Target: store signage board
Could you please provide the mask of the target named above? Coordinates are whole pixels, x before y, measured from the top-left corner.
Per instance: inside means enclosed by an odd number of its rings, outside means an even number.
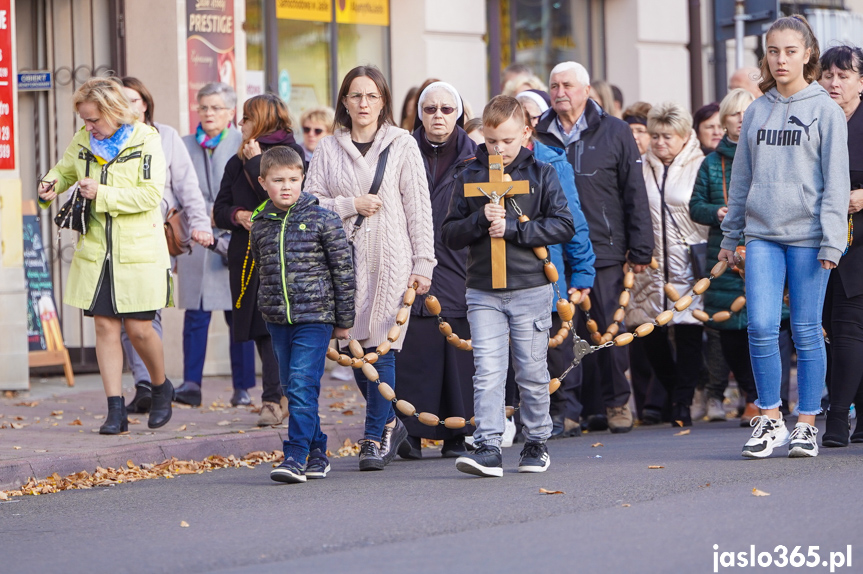
[[[0,0],[0,170],[15,170],[14,135],[14,101],[12,69],[12,41],[11,0]]]
[[[17,87],[18,91],[38,91],[51,90],[53,87],[53,79],[50,71],[31,71],[17,74]]]
[[[200,121],[197,111],[197,94],[200,89],[211,82],[222,82],[236,88],[234,0],[190,0],[186,2],[187,20],[187,53],[189,124],[190,133],[194,134]]]
[[[389,0],[335,0],[336,16],[337,23],[389,26]],[[332,22],[332,16],[333,0],[276,0],[276,16],[281,19],[322,22]]]

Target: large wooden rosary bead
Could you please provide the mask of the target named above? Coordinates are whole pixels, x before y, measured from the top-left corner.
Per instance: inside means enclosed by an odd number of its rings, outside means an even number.
[[[473,349],[472,344],[472,340],[470,339],[466,340],[465,341],[466,345],[464,349],[462,350],[468,351],[472,351]]]
[[[715,278],[720,277],[720,276],[725,273],[728,267],[728,263],[724,260],[718,262],[712,269],[710,275]]]
[[[569,302],[562,299],[558,299],[556,306],[558,314],[563,322],[567,322],[571,320],[573,316],[574,312],[573,306]]]
[[[419,422],[425,425],[430,426],[435,426],[439,425],[440,421],[439,417],[434,414],[426,412],[421,412],[418,416]]]
[[[395,393],[393,389],[387,383],[380,382],[378,385],[378,391],[386,400],[391,401],[396,397]]]
[[[505,415],[507,418],[512,417],[515,412],[515,411],[514,407],[510,406],[506,406],[505,409]]]
[[[681,312],[685,310],[691,305],[693,300],[691,296],[687,295],[678,300],[673,307],[679,312]]]
[[[361,369],[364,364],[365,364],[362,360],[362,359],[353,358],[351,363],[351,367],[355,369]]]
[[[623,333],[617,336],[614,340],[615,346],[624,346],[629,344],[633,341],[634,337],[633,333]]]
[[[579,304],[579,307],[585,312],[589,312],[591,309],[591,301],[589,296],[584,296]],[[573,294],[574,297],[577,294]]]
[[[746,296],[740,296],[735,299],[730,308],[731,312],[738,312],[745,306],[746,302]]]
[[[413,416],[416,412],[415,406],[410,403],[404,400],[398,400],[395,406],[400,412],[406,416]]]
[[[588,332],[592,334],[598,332],[598,325],[595,320],[591,319],[586,322],[586,327],[588,331]]]
[[[425,300],[425,305],[428,311],[433,315],[439,315],[441,311],[440,303],[436,297],[432,295],[428,295]]]
[[[338,364],[342,366],[351,366],[353,361],[353,359],[349,356],[345,354],[339,354],[337,361]]]
[[[466,420],[462,417],[449,417],[444,420],[444,426],[449,429],[459,429],[464,428],[466,424]]]
[[[595,332],[591,334],[591,339],[594,343],[598,345],[602,343],[602,339],[603,335],[598,332]]]
[[[403,306],[397,313],[395,323],[400,326],[403,325],[407,322],[410,312],[411,308],[407,306]]]
[[[659,268],[659,264],[656,258],[652,258],[650,264],[649,262],[649,266],[652,270],[656,270]]]
[[[623,321],[625,317],[625,311],[623,308],[619,308],[614,312],[613,317],[613,321],[618,323]]]
[[[439,324],[439,329],[440,333],[446,337],[448,337],[453,333],[451,325],[447,322],[443,322]]]
[[[635,329],[635,334],[639,337],[644,337],[652,333],[655,327],[652,323],[644,323]]]
[[[695,284],[692,290],[695,294],[700,295],[704,293],[710,286],[710,280],[707,278],[702,278]]]
[[[378,360],[379,356],[376,352],[371,352],[366,354],[363,358],[364,361],[369,364],[373,364]]]
[[[605,333],[601,338],[601,344],[605,344],[611,341],[612,341],[613,337],[614,336],[609,333]]]
[[[446,337],[447,342],[452,345],[456,347],[458,347],[460,343],[460,339],[458,335],[454,333],[452,333]]]
[[[339,354],[337,350],[336,349],[332,347],[328,347],[327,351],[326,352],[326,357],[330,360],[335,361],[339,358]]]
[[[457,348],[460,350],[466,351],[470,347],[470,343],[466,340],[460,338]]]
[[[619,333],[619,329],[620,329],[619,323],[613,323],[607,327],[606,333],[611,334],[609,335],[615,336]]]
[[[408,288],[405,293],[403,300],[403,303],[408,306],[410,306],[414,303],[416,295],[416,290],[413,288]]]
[[[731,312],[727,311],[719,311],[713,315],[713,321],[717,323],[727,321],[731,316]]]
[[[704,322],[709,322],[710,318],[709,314],[701,310],[696,309],[692,311],[693,317],[698,320]]]
[[[352,339],[349,343],[349,348],[352,354],[356,358],[362,358],[365,354],[364,350],[358,340]]]
[[[376,369],[372,364],[368,363],[364,363],[361,368],[363,373],[369,381],[374,382],[379,380],[379,375]]]
[[[675,302],[679,300],[680,296],[678,292],[672,284],[668,283],[664,287],[664,291],[669,300]]]
[[[623,281],[623,285],[625,289],[631,289],[634,287],[635,279],[635,275],[633,271],[629,271],[625,273]]]
[[[629,291],[624,291],[620,293],[619,302],[619,306],[623,307],[627,307],[629,305],[630,301],[631,295]]]
[[[557,270],[553,263],[548,262],[544,264],[544,271],[547,278],[550,282],[555,283],[558,281],[559,275]]]
[[[549,257],[547,248],[543,246],[535,247],[534,246],[533,250],[537,258],[541,260],[545,260]]]
[[[470,425],[475,427],[476,426],[476,422],[475,415],[473,418],[472,416],[469,422]]]
[[[555,392],[559,389],[561,385],[561,381],[557,378],[553,378],[550,380],[549,387],[549,394],[553,394]]]
[[[396,342],[399,338],[401,333],[401,329],[398,325],[394,325],[389,331],[387,335],[387,340],[392,343]]]
[[[667,324],[673,317],[674,313],[672,310],[666,310],[661,313],[656,317],[655,321],[659,326],[663,326]]]
[[[389,341],[385,341],[383,342],[377,346],[376,351],[378,354],[383,355],[387,354],[390,350],[391,348],[391,344]]]

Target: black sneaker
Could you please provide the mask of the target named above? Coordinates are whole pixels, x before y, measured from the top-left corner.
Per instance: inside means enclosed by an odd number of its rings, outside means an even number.
[[[460,472],[482,477],[502,477],[503,474],[501,450],[497,447],[488,445],[481,445],[475,452],[463,455],[456,459],[456,467]]]
[[[316,449],[311,451],[306,464],[305,476],[309,479],[322,479],[326,477],[331,468],[328,458],[325,453],[319,449]]]
[[[277,467],[270,472],[270,477],[273,481],[285,483],[302,483],[306,482],[305,466],[292,458],[288,457]]]
[[[408,431],[398,416],[395,420],[395,425],[392,427],[385,426],[381,441],[380,454],[384,461],[385,465],[389,464],[395,457],[401,445],[408,438]]]
[[[545,443],[527,441],[520,455],[518,470],[521,473],[539,473],[544,472],[550,467],[550,457]]]
[[[381,470],[385,467],[385,463],[380,453],[379,447],[372,441],[367,439],[360,441],[361,449],[359,455],[359,471],[368,471]]]

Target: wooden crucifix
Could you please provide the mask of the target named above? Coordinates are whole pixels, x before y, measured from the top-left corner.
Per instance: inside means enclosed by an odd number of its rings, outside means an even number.
[[[487,196],[493,204],[501,205],[501,201],[513,195],[530,193],[530,186],[529,181],[512,181],[511,176],[504,174],[503,159],[501,155],[489,155],[489,182],[470,183],[464,184],[464,191],[465,197]],[[491,238],[491,247],[492,285],[493,289],[502,289],[507,287],[506,268],[506,241],[502,238]]]

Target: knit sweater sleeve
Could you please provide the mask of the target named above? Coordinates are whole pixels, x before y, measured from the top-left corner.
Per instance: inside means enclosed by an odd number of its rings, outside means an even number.
[[[399,186],[413,254],[412,259],[412,274],[432,279],[433,270],[437,263],[435,256],[432,211],[425,168],[416,140],[407,134],[400,138],[400,144],[405,147],[399,178]]]
[[[338,214],[342,220],[352,217],[358,214],[354,204],[354,198],[350,196],[341,196],[336,186],[331,183],[338,180],[338,155],[340,151],[338,144],[333,136],[329,136],[319,142],[311,161],[305,181],[304,190],[317,198],[321,206]]]

